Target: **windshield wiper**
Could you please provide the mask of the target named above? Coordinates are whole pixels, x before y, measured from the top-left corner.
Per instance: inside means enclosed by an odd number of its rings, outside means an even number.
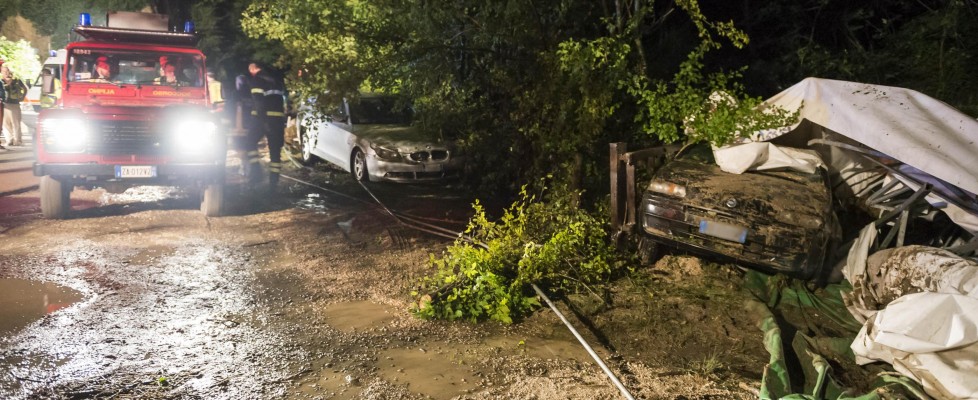
[[[107,80],[100,78],[88,78],[86,79],[77,80],[74,82],[96,83],[98,83],[111,84],[117,87],[122,88],[125,84],[121,82],[115,82]]]

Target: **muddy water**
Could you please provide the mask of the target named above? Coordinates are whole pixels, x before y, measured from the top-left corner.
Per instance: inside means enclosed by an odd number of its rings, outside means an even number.
[[[151,192],[137,193],[143,202],[118,204],[80,191],[71,200],[95,198],[96,210],[75,210],[73,217],[63,221],[41,220],[28,215],[0,235],[0,278],[50,282],[80,291],[85,300],[0,338],[0,399],[72,398],[209,399],[373,399],[480,398],[517,399],[618,398],[619,394],[555,317],[545,310],[514,326],[423,321],[409,315],[410,293],[419,278],[432,272],[426,260],[444,250],[445,242],[403,230],[400,241],[392,240],[392,219],[352,200],[296,193],[277,202],[229,185],[230,217],[203,218],[192,202],[173,197],[153,202]],[[724,378],[720,389],[702,389],[715,381],[686,382],[679,367],[652,369],[630,363],[628,385],[644,387],[637,398],[755,398],[726,390],[743,380]],[[391,198],[409,194],[406,204],[439,220],[453,220],[452,210],[465,210],[422,196],[420,190],[391,185],[382,187]],[[613,360],[603,349],[596,349],[607,360]]]
[[[367,301],[357,301],[353,302],[348,302],[338,303],[328,306],[324,311],[327,323],[340,331],[361,331],[381,327],[394,320],[393,313],[396,312],[389,307]]]
[[[13,333],[49,314],[70,306],[83,298],[81,293],[72,289],[54,284],[20,279],[0,279],[0,337]]]

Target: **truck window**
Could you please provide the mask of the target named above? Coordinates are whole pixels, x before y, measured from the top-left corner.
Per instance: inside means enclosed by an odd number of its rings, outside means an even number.
[[[89,83],[100,83],[108,81],[120,84],[161,85],[174,85],[196,87],[204,87],[203,60],[200,55],[127,50],[89,49],[76,48],[68,55],[68,82]],[[163,72],[168,69],[175,71],[167,76]],[[107,72],[108,76],[100,76]]]

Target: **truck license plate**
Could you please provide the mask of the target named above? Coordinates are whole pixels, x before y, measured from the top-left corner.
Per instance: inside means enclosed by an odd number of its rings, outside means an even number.
[[[115,165],[115,176],[119,178],[152,178],[157,176],[156,166],[143,166],[121,165]]]
[[[745,243],[748,230],[745,227],[716,221],[700,220],[699,232],[711,236],[740,243]]]

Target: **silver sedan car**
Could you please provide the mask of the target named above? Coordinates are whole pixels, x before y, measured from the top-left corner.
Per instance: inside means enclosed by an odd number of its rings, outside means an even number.
[[[435,181],[458,176],[462,166],[462,159],[456,154],[454,142],[429,139],[419,127],[412,124],[413,112],[409,107],[400,106],[393,96],[365,95],[355,102],[344,101],[340,108],[323,117],[309,112],[299,113],[299,125],[303,162],[312,163],[319,159],[324,160],[352,174],[355,179],[362,181],[383,181],[406,182]]]

